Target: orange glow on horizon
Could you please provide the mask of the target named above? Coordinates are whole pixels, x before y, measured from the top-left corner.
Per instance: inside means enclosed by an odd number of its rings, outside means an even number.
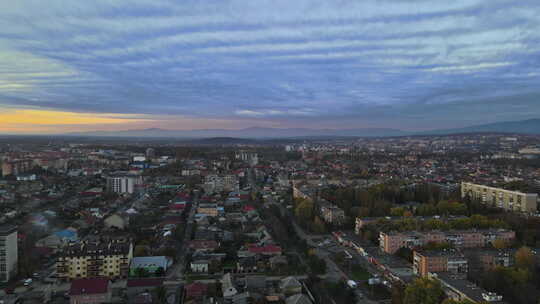
[[[0,132],[33,132],[38,131],[38,133],[64,129],[71,129],[76,126],[88,126],[92,125],[97,126],[127,124],[140,122],[149,120],[124,114],[108,114],[86,113],[80,113],[60,111],[21,109],[0,113]]]

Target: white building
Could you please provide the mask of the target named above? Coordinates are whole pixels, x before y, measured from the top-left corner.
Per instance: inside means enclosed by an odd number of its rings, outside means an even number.
[[[112,175],[107,178],[107,188],[109,192],[120,193],[133,193],[135,189],[135,186],[142,184],[142,177],[138,175],[123,174],[121,175]]]
[[[211,175],[207,175],[203,187],[206,193],[210,193],[226,191],[238,191],[239,186],[237,177],[234,175],[225,175],[221,176],[213,174]]]
[[[2,226],[0,229],[0,282],[7,282],[11,279],[17,275],[18,252],[17,233],[17,228],[13,226]]]

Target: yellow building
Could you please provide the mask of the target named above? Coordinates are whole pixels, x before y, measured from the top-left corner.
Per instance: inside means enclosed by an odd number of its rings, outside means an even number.
[[[513,191],[465,182],[461,182],[461,192],[462,198],[469,197],[478,200],[487,205],[494,207],[502,208],[509,211],[525,212],[530,213],[537,211],[537,204],[538,194],[534,193],[524,193],[517,191]]]
[[[112,278],[128,278],[130,261],[133,257],[133,246],[130,239],[124,238],[109,238],[105,240],[101,239],[89,240],[68,246],[63,251],[60,255],[57,261],[57,273],[59,278],[67,280],[82,278],[107,277]]]

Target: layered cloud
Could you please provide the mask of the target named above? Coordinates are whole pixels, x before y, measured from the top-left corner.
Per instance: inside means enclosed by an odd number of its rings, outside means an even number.
[[[540,115],[539,90],[536,86],[540,80],[540,3],[536,1],[467,0],[455,1],[317,1],[309,0],[237,1],[109,0],[87,1],[41,1],[21,0],[0,2],[0,109],[26,109],[95,115],[127,114],[151,119],[136,121],[130,120],[128,125],[161,126],[189,128],[188,122],[198,126],[197,120],[208,123],[211,128],[230,125],[249,126],[255,120],[261,125],[319,127],[390,127],[408,129],[423,129],[460,126],[488,122],[531,118]]]

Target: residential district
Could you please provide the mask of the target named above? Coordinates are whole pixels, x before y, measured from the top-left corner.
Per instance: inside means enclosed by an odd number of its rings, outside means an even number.
[[[243,304],[274,303],[289,304],[392,303],[397,304],[538,303],[540,298],[539,252],[540,242],[540,219],[537,207],[540,188],[540,137],[505,134],[465,134],[467,135],[291,140],[250,140],[218,139],[191,142],[163,141],[28,137],[0,138],[1,177],[0,182],[0,303],[160,303]]]

